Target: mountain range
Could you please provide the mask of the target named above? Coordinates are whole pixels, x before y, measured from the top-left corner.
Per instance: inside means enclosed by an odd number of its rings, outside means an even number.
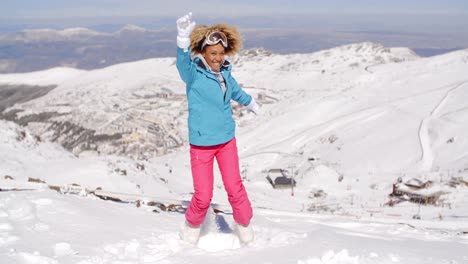
[[[70,67],[88,70],[102,68],[116,64],[158,57],[174,57],[174,52],[176,31],[175,27],[161,26],[156,29],[148,29],[131,24],[127,24],[114,31],[98,31],[82,27],[75,27],[59,29],[42,28],[0,33],[0,73],[16,73],[43,70],[55,67]],[[414,51],[422,56],[430,56],[460,49],[465,46],[466,38],[462,35],[457,37],[442,34],[436,35],[422,33],[359,31],[349,31],[327,30],[313,27],[269,28],[249,28],[240,28],[246,50],[261,47],[275,53],[283,54],[300,53],[305,54],[342,45],[368,41],[380,43],[386,46],[400,46],[409,47]],[[451,45],[456,42],[458,46]]]

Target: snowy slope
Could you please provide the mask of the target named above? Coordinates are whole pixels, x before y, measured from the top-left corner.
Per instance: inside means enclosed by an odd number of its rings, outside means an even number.
[[[174,66],[174,58],[144,60],[136,63],[125,63],[94,71],[76,73],[76,75],[66,74],[69,70],[60,68],[47,71],[20,75],[3,75],[0,79],[0,84],[15,84],[24,80],[41,80],[38,84],[45,85],[47,80],[42,80],[46,76],[58,75],[62,78],[69,77],[68,81],[56,82],[58,87],[41,98],[14,106],[8,111],[12,112],[21,111],[8,118],[24,125],[24,119],[35,121],[29,126],[37,126],[32,130],[46,139],[58,142],[76,154],[90,150],[102,153],[120,153],[134,157],[145,158],[168,153],[186,142],[186,105],[184,93],[184,87]],[[268,96],[284,98],[297,90],[309,89],[303,86],[316,81],[322,72],[331,80],[337,79],[336,71],[347,71],[351,69],[360,69],[372,65],[390,62],[399,62],[416,58],[408,49],[391,49],[372,43],[361,43],[312,54],[256,56],[250,52],[232,59],[239,64],[236,70],[240,72],[239,77],[245,87],[258,87],[252,93],[264,92]],[[53,135],[47,134],[43,127],[53,123],[54,131]],[[286,78],[274,79],[269,75],[282,73]],[[241,108],[234,113],[237,118],[243,115]],[[290,91],[284,90],[284,83],[293,87]],[[338,92],[340,87],[325,88]],[[244,82],[242,72],[248,74]],[[124,147],[131,142],[131,147]],[[87,141],[79,140],[87,137]],[[265,65],[258,69],[258,65]],[[295,75],[303,73],[301,77]],[[265,83],[269,87],[262,87]]]
[[[234,58],[234,75],[240,84],[262,104],[260,115],[255,117],[236,107],[235,118],[238,123],[237,136],[244,181],[255,211],[254,227],[257,237],[253,245],[241,246],[235,235],[235,228],[220,177],[216,177],[214,202],[226,210],[226,214],[210,214],[204,225],[204,232],[196,248],[178,241],[177,231],[184,218],[181,213],[152,212],[155,208],[100,200],[86,192],[75,195],[58,193],[45,188],[46,184],[66,187],[75,184],[90,190],[100,189],[117,195],[159,201],[190,200],[192,190],[186,133],[186,103],[183,96],[185,86],[178,77],[173,58],[155,59],[117,65],[99,70],[81,71],[59,68],[41,72],[0,76],[0,85],[58,85],[46,95],[25,103],[17,104],[5,111],[19,111],[15,123],[30,115],[55,112],[60,114],[44,120],[37,119],[24,127],[5,121],[0,121],[0,189],[40,189],[33,191],[0,191],[0,258],[8,263],[217,263],[222,256],[224,262],[267,263],[466,263],[468,259],[465,248],[467,243],[468,187],[461,182],[468,181],[468,141],[466,136],[468,111],[468,49],[430,58],[419,58],[406,48],[387,48],[371,43],[359,43],[310,54],[277,55],[261,50],[249,50]],[[403,202],[392,207],[385,205],[399,177],[403,182],[415,179],[434,182],[425,192],[443,192],[435,206]],[[74,155],[68,147],[74,131],[65,127],[57,139],[52,125],[59,122],[76,125],[103,134],[130,127],[130,131],[120,131],[123,137],[89,149],[74,148]],[[297,182],[296,188],[273,189],[266,179],[269,169],[287,169]],[[158,127],[172,138],[178,137],[182,144],[151,148],[147,122],[162,125]],[[129,152],[118,152],[117,144],[143,146],[153,154],[142,159],[133,159]],[[47,184],[28,183],[28,178],[42,179]],[[453,185],[454,178],[462,180]]]
[[[238,73],[241,82],[256,81],[261,83],[262,87],[282,87],[280,88],[266,88],[274,90],[284,89],[283,99],[274,105],[266,105],[263,109],[264,114],[256,120],[254,132],[251,126],[242,131],[253,131],[239,138],[256,149],[251,152],[282,151],[287,153],[302,152],[306,155],[316,155],[331,162],[337,162],[347,170],[393,172],[404,170],[411,172],[436,171],[441,168],[449,168],[453,170],[463,170],[466,166],[465,151],[467,142],[462,129],[466,124],[466,105],[468,80],[465,74],[467,50],[448,55],[402,63],[383,64],[353,69],[336,67],[332,73],[326,73],[316,76],[308,71],[283,71],[279,74],[278,66],[271,71],[278,73],[265,78],[264,73],[252,71]],[[264,135],[268,130],[269,140],[260,140],[253,138],[257,135]],[[337,139],[331,144],[322,144],[332,136]],[[449,159],[446,153],[456,154],[457,159]],[[455,139],[453,144],[446,143],[451,138]],[[248,137],[253,137],[252,141],[248,141]],[[253,92],[260,90],[258,86]],[[381,147],[384,151],[378,151]]]
[[[86,71],[70,68],[52,68],[52,69],[30,73],[24,74],[8,74],[2,75],[0,80],[0,84],[12,84],[10,85],[19,84],[36,85],[40,86],[51,85],[59,85],[63,82],[77,77]]]

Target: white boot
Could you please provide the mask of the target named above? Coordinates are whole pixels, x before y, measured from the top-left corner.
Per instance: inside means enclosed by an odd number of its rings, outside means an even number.
[[[191,244],[197,244],[198,240],[199,240],[200,232],[201,229],[200,226],[196,227],[191,226],[189,223],[185,222],[184,222],[179,235],[182,240]]]
[[[245,226],[238,224],[237,227],[238,235],[241,242],[245,244],[252,242],[254,239],[254,232],[252,228],[252,225],[250,224],[246,226]]]

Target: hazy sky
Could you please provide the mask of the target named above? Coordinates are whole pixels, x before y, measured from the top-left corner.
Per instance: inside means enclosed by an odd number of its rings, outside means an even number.
[[[304,13],[312,14],[317,13],[334,14],[351,13],[355,14],[376,13],[384,14],[389,13],[436,14],[468,14],[468,0],[353,0],[319,0],[238,0],[234,1],[206,0],[201,1],[175,0],[171,1],[149,0],[75,0],[71,1],[63,0],[0,0],[0,16],[4,18],[41,17],[51,18],[62,17],[87,16],[174,16],[190,11],[204,15],[239,15]]]
[[[0,28],[8,24],[20,24],[27,20],[31,26],[31,21],[48,20],[55,20],[58,25],[69,26],[78,21],[85,26],[95,23],[139,23],[127,18],[165,18],[169,22],[191,10],[199,21],[222,18],[231,18],[244,23],[251,21],[253,16],[268,16],[270,20],[265,21],[264,25],[287,26],[296,22],[289,19],[307,19],[308,24],[334,27],[338,27],[355,30],[401,30],[407,28],[411,30],[424,30],[453,31],[464,32],[468,31],[468,0],[335,0],[238,0],[232,1],[210,0],[196,1],[176,0],[73,0],[0,0]],[[262,19],[256,19],[255,23],[260,24]],[[241,18],[249,15],[251,20]]]

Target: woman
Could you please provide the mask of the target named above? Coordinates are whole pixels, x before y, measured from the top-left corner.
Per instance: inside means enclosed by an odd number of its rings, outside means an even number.
[[[176,66],[182,79],[186,84],[189,114],[188,119],[191,165],[194,193],[185,215],[186,220],[181,232],[181,238],[187,242],[197,243],[200,233],[200,227],[203,222],[209,208],[213,194],[213,163],[216,158],[228,198],[233,210],[233,217],[237,224],[237,232],[242,243],[247,243],[253,240],[253,232],[250,222],[253,214],[251,205],[241,179],[240,175],[235,133],[235,123],[232,117],[231,99],[236,101],[246,106],[248,110],[257,114],[259,108],[254,99],[243,91],[231,74],[231,66],[224,56],[234,54],[239,51],[241,44],[240,34],[235,27],[224,24],[218,24],[211,26],[195,26],[190,13],[177,20],[178,35],[177,40],[178,49]]]

